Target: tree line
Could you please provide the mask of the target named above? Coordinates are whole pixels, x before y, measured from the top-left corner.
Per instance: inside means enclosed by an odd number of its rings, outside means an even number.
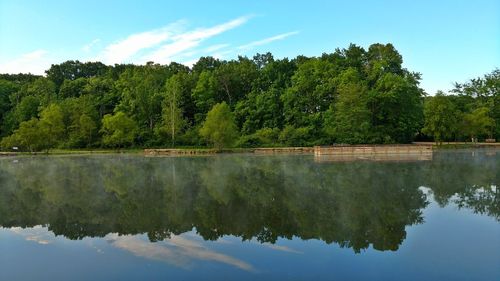
[[[257,54],[252,58],[242,57],[228,61],[203,56],[191,68],[175,62],[165,65],[150,62],[144,65],[120,64],[109,66],[99,62],[68,61],[53,65],[46,72],[46,77],[27,74],[0,74],[0,125],[1,147],[6,150],[15,147],[27,151],[40,151],[57,147],[62,148],[211,146],[215,147],[298,146],[321,145],[337,143],[407,143],[416,139],[461,140],[472,138],[498,138],[500,134],[499,84],[500,73],[498,69],[480,78],[455,86],[454,95],[437,94],[429,97],[419,86],[421,74],[402,68],[402,57],[392,44],[372,44],[367,50],[352,43],[349,47],[315,57],[298,56],[292,59],[275,59],[271,53]]]

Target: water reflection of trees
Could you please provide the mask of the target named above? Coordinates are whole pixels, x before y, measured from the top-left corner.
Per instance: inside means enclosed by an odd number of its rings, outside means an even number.
[[[500,181],[500,150],[496,149],[489,149],[485,150],[479,150],[463,151],[459,153],[451,151],[447,152],[442,152],[435,154],[434,161],[422,166],[422,171],[423,179],[422,184],[431,188],[436,202],[442,206],[444,206],[451,202],[456,204],[461,208],[466,208],[470,209],[476,213],[488,215],[500,221],[500,196],[498,188]]]
[[[427,204],[426,197],[418,187],[423,185],[431,188],[437,201],[443,205],[453,201],[464,207],[499,218],[498,190],[494,188],[498,182],[497,168],[498,156],[446,154],[436,155],[434,161],[422,163],[383,163],[361,162],[320,164],[307,157],[285,157],[231,156],[190,158],[94,157],[82,157],[22,158],[17,164],[4,158],[0,163],[0,225],[7,227],[45,225],[57,235],[63,235],[71,239],[80,239],[87,236],[103,236],[112,232],[123,234],[147,233],[152,241],[160,240],[172,234],[179,234],[195,228],[204,239],[214,240],[224,235],[234,235],[246,239],[255,238],[262,242],[273,242],[280,237],[288,238],[319,239],[358,251],[371,245],[377,250],[396,250],[406,237],[405,227],[422,222],[422,210]]]

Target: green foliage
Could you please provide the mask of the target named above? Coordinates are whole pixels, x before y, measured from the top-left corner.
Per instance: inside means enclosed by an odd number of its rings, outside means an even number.
[[[10,96],[14,93],[18,91],[19,87],[16,83],[4,79],[0,79],[0,125],[2,125],[0,128],[0,136],[5,135],[4,127],[3,125],[5,121],[4,120],[8,114],[12,107],[11,101],[10,100]]]
[[[464,133],[469,136],[473,139],[479,136],[483,136],[488,135],[491,139],[493,131],[495,124],[495,120],[489,116],[490,112],[489,108],[485,107],[481,107],[474,110],[473,112],[464,114],[463,118],[463,122],[462,124]]]
[[[129,117],[125,113],[121,112],[118,112],[113,115],[105,115],[102,121],[103,143],[108,146],[113,147],[123,147],[127,145],[133,144],[135,138],[137,134],[138,128],[137,124]]]
[[[77,98],[67,98],[60,102],[60,106],[63,112],[63,118],[66,129],[66,133],[64,137],[65,142],[64,142],[63,146],[72,148],[87,147],[94,142],[97,135],[96,131],[100,121],[99,115],[96,107],[98,107],[98,100],[94,97],[90,95],[84,95]],[[88,131],[87,130],[90,123],[93,123],[95,128]],[[84,120],[89,118],[92,120]]]
[[[325,128],[331,128],[329,131],[330,136],[340,143],[360,144],[369,142],[371,120],[371,116],[367,106],[368,96],[368,91],[367,87],[360,77],[356,69],[351,68],[341,73],[338,88],[339,94],[338,99],[333,110],[333,119],[330,124],[325,124]]]
[[[56,145],[60,143],[65,130],[63,119],[63,114],[61,108],[55,104],[51,104],[41,112],[38,128],[40,134],[43,138],[44,149],[48,150],[55,147]]]
[[[141,137],[146,138],[151,138],[156,125],[161,120],[162,104],[164,97],[164,89],[165,82],[170,74],[167,67],[154,64],[149,64],[125,70],[115,84],[115,89],[121,96],[121,100],[117,110],[128,113],[136,122],[139,128]]]
[[[205,144],[205,140],[200,134],[200,130],[201,126],[199,125],[187,128],[184,133],[180,135],[178,141],[182,144],[192,146],[198,146],[196,147],[202,146]]]
[[[25,97],[31,96],[37,98],[42,106],[47,106],[52,103],[56,101],[56,88],[53,82],[46,78],[38,78],[31,83],[25,84],[21,87],[22,88],[11,97],[12,102],[17,105],[21,100]]]
[[[87,147],[89,147],[95,134],[97,127],[97,126],[93,119],[87,115],[84,114],[80,116],[78,124],[78,129],[77,129],[80,140],[81,139],[86,143]]]
[[[437,98],[437,103],[445,104],[443,108],[433,105],[432,97],[424,98],[425,94],[420,87],[421,76],[402,67],[403,58],[392,44],[373,44],[366,49],[351,43],[347,48],[313,57],[298,56],[292,59],[275,59],[271,53],[257,54],[252,58],[242,57],[228,61],[204,56],[190,68],[174,62],[164,66],[150,62],[145,65],[120,64],[109,66],[96,62],[69,61],[51,66],[46,78],[28,74],[0,74],[0,137],[13,135],[23,122],[41,118],[41,113],[53,104],[58,104],[63,116],[64,132],[48,145],[68,148],[137,145],[143,147],[167,145],[186,145],[203,146],[207,137],[199,135],[208,113],[216,104],[225,103],[234,114],[235,132],[242,132],[236,146],[319,145],[338,143],[409,143],[416,138],[426,140],[433,136],[439,141],[450,139],[462,140],[471,137],[500,138],[500,70],[496,69],[482,77],[456,85],[452,95]],[[105,115],[112,115],[122,111],[136,128],[132,138],[125,134],[112,141],[114,133],[100,130]],[[273,137],[268,138],[260,134],[272,129]],[[424,99],[429,105],[424,119]]]
[[[283,145],[290,146],[297,146],[299,147],[304,146],[308,146],[312,144],[310,139],[311,131],[311,127],[302,127],[296,128],[288,124],[281,132],[279,136],[279,140]]]
[[[54,83],[58,90],[65,81],[77,80],[79,78],[87,78],[104,75],[108,70],[109,67],[100,62],[89,62],[83,63],[77,60],[76,61],[70,60],[57,65],[51,65],[50,69],[46,70],[47,78]]]
[[[238,135],[238,131],[235,122],[234,117],[228,105],[224,102],[214,105],[212,109],[208,112],[207,117],[200,130],[200,135],[202,136],[217,149],[219,150],[225,147],[229,147],[233,145]]]
[[[73,97],[77,97],[81,96],[84,92],[86,85],[87,87],[88,80],[84,78],[79,78],[75,80],[64,80],[64,81],[59,90],[59,97],[63,99],[66,98]]]
[[[311,59],[299,65],[297,70],[292,78],[292,84],[281,97],[283,104],[283,109],[286,124],[300,127],[313,126],[318,126],[322,117],[322,113],[327,110],[334,99],[336,94],[335,89],[335,84],[336,70],[334,65],[327,61],[319,59]]]
[[[216,81],[212,71],[203,71],[199,76],[198,80],[195,87],[192,92],[193,99],[197,109],[197,112],[195,116],[195,122],[200,123],[204,120],[206,113],[215,105],[217,98],[216,87]]]
[[[43,137],[40,133],[39,126],[39,120],[35,118],[31,119],[32,120],[22,122],[19,127],[19,128],[15,130],[13,134],[9,136],[2,139],[1,147],[5,149],[9,149],[13,147],[17,147],[22,150],[26,150],[32,152],[39,151],[44,148],[43,143]]]
[[[271,147],[275,146],[279,144],[279,140],[280,130],[277,128],[263,128],[259,130],[252,134],[241,136],[236,145],[238,147],[245,147],[249,148],[254,147]]]
[[[416,74],[407,73],[403,76],[390,73],[386,73],[376,82],[375,87],[370,93],[368,104],[369,108],[371,108],[373,132],[375,138],[375,142],[385,142],[382,140],[390,140],[390,142],[405,143],[410,142],[414,137],[422,125],[423,112],[422,103],[422,90],[418,88],[418,80]]]
[[[162,120],[160,125],[156,129],[156,133],[162,137],[166,136],[170,137],[172,147],[175,146],[176,135],[179,135],[180,131],[185,127],[187,123],[183,116],[182,110],[180,106],[180,102],[184,91],[182,78],[184,74],[176,74],[169,79],[166,83],[165,88],[166,93],[165,98],[162,105]]]
[[[436,142],[441,142],[444,140],[449,139],[457,133],[460,117],[460,113],[455,106],[442,92],[438,92],[435,96],[426,100],[424,107],[425,124],[422,130],[425,133],[433,136]]]
[[[495,124],[489,125],[491,131],[487,133],[492,137],[500,139],[500,69],[497,68],[490,73],[486,74],[482,77],[473,79],[463,84],[456,83],[455,88],[453,91],[458,94],[458,98],[462,105],[462,111],[465,112],[470,113],[479,108],[484,107],[488,109],[488,116],[493,119],[494,123]],[[487,121],[486,123],[491,123],[491,120]],[[470,136],[471,132],[466,133]],[[477,111],[476,115],[480,113]],[[471,119],[472,115],[468,117]]]
[[[14,131],[12,135],[4,138],[1,145],[4,148],[19,147],[23,150],[34,152],[44,150],[48,151],[58,145],[61,141],[64,131],[63,115],[60,107],[54,104],[51,104],[41,112],[41,119],[33,118],[28,121],[21,122],[19,128]]]
[[[24,121],[30,120],[30,119],[38,116],[39,109],[41,105],[39,98],[36,96],[25,96],[15,108],[14,114],[15,122],[18,124]]]

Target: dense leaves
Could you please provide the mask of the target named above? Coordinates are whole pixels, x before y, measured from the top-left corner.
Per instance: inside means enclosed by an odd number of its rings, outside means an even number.
[[[433,97],[426,98],[425,105],[425,124],[424,132],[433,136],[436,141],[449,140],[464,140],[475,141],[487,139],[487,138],[499,140],[500,136],[500,69],[495,69],[490,73],[462,84],[457,83],[452,91],[456,95],[444,95],[441,91]]]
[[[108,146],[115,147],[121,147],[132,144],[137,133],[137,127],[136,123],[122,112],[118,112],[113,115],[105,115],[102,122],[103,143]]]
[[[208,112],[206,120],[203,124],[200,130],[200,135],[202,136],[217,149],[230,146],[234,143],[237,136],[237,129],[232,112],[230,110],[229,106],[224,102],[217,104]]]
[[[500,138],[500,73],[498,69],[487,75],[456,86],[452,95],[427,96],[419,86],[420,75],[402,67],[403,59],[392,44],[373,44],[367,49],[352,44],[345,49],[337,49],[332,53],[325,53],[318,57],[299,56],[293,59],[275,59],[270,53],[258,54],[252,58],[240,57],[234,60],[226,61],[204,56],[190,68],[174,62],[164,66],[150,62],[144,65],[125,64],[109,66],[96,62],[69,61],[51,66],[43,77],[26,74],[0,74],[0,137],[6,137],[1,149],[9,149],[14,146],[36,151],[45,147],[17,137],[19,133],[43,128],[33,124],[41,120],[42,112],[54,105],[58,105],[62,113],[63,128],[48,145],[60,148],[150,146],[197,146],[216,143],[205,133],[200,135],[203,124],[207,124],[208,113],[218,104],[226,103],[228,112],[221,118],[234,118],[234,143],[243,147],[292,145],[296,146],[325,145],[335,143],[408,143],[416,139],[454,140]],[[127,122],[115,122],[134,132],[114,130],[109,118],[117,116]],[[228,142],[217,142],[217,146],[227,146]],[[221,123],[232,121],[219,119]]]

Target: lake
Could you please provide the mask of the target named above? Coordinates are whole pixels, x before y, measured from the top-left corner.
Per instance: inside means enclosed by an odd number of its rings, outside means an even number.
[[[467,150],[437,151],[430,160],[352,161],[318,161],[311,155],[273,155],[269,156],[234,154],[200,157],[165,157],[149,158],[138,155],[115,155],[8,157],[0,158],[0,280],[375,280],[500,280],[500,150]]]

